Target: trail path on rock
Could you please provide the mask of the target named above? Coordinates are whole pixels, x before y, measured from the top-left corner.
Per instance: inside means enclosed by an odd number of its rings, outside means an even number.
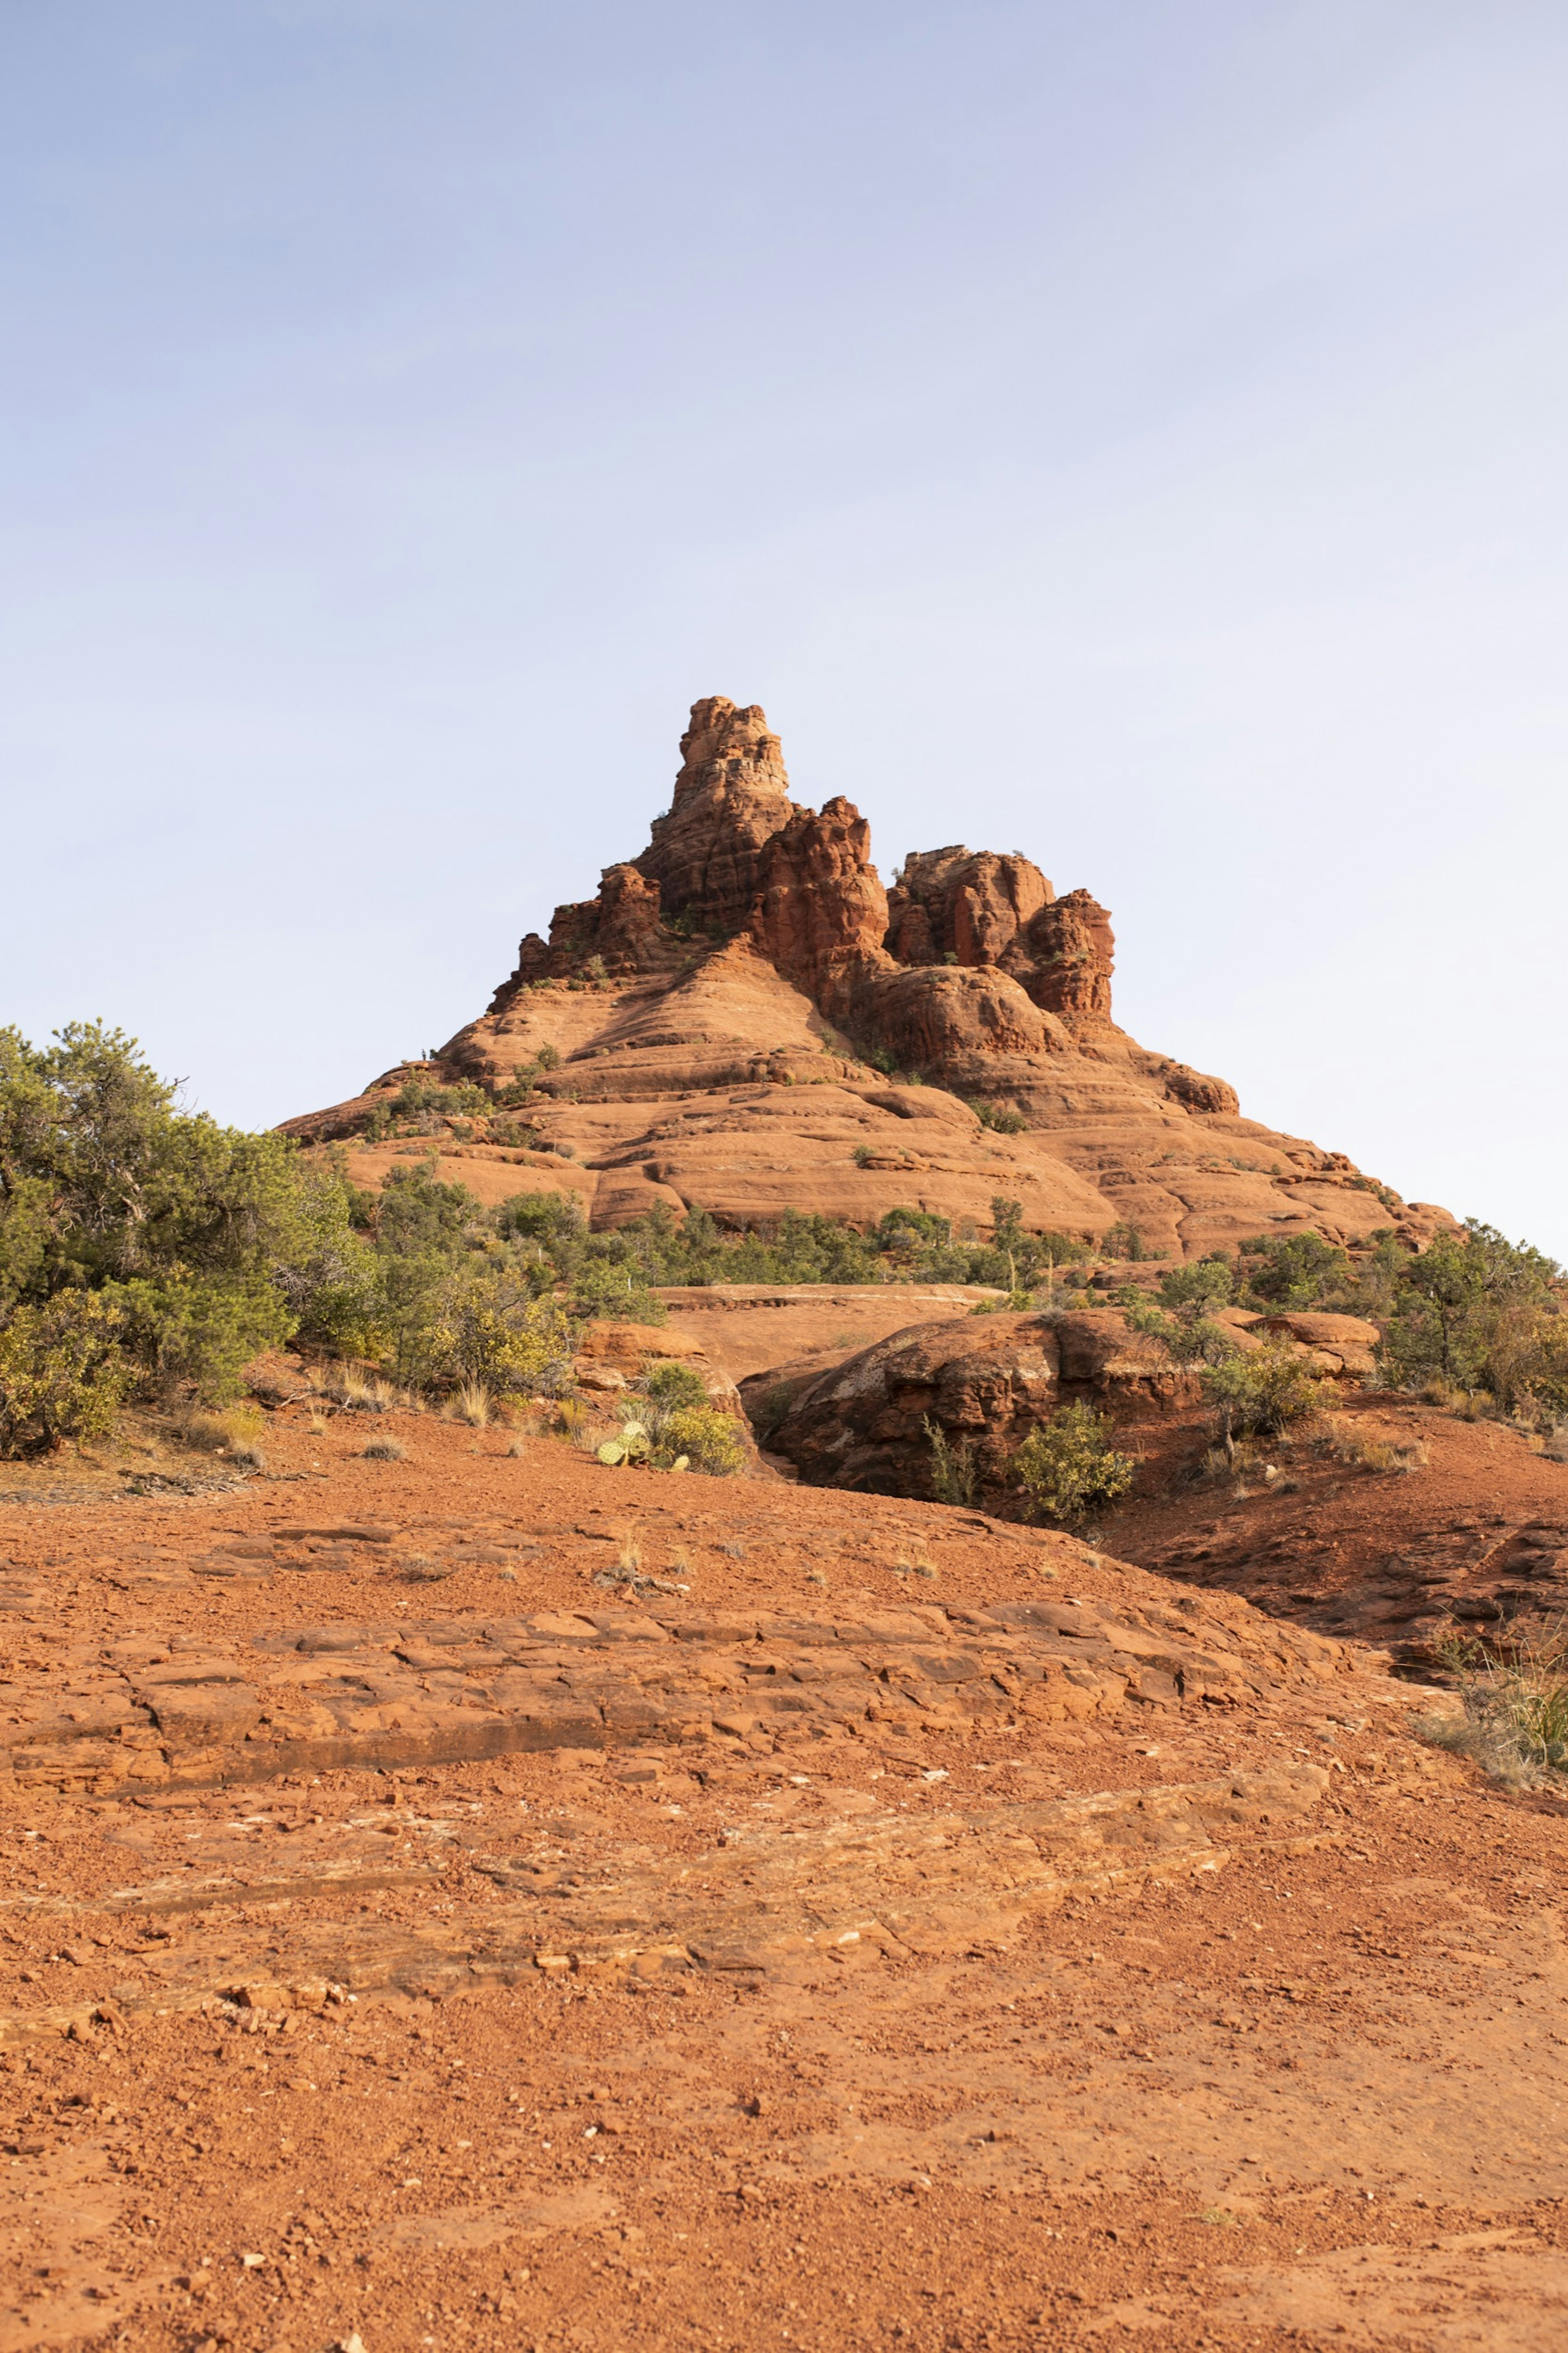
[[[270,1475],[217,1495],[0,1508],[6,1877],[0,1892],[0,2353],[108,2344],[315,2353],[357,2334],[367,2353],[438,2347],[989,2347],[1546,2348],[1568,2322],[1568,1961],[1560,1917],[1564,1813],[1553,1798],[1503,1796],[1409,1733],[1424,1698],[1375,1659],[1083,1547],[937,1505],[601,1469],[556,1440],[526,1447],[410,1418],[405,1463],[365,1463],[346,1418],[325,1435],[277,1427]],[[642,1590],[605,1583],[635,1544]]]

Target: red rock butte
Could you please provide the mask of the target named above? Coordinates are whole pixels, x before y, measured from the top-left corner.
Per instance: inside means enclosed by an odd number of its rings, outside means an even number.
[[[436,1150],[444,1174],[490,1200],[526,1189],[572,1192],[596,1229],[621,1226],[662,1202],[678,1217],[700,1207],[729,1228],[767,1224],[790,1206],[869,1226],[894,1206],[922,1209],[984,1233],[997,1195],[1020,1201],[1026,1224],[1101,1242],[1113,1229],[1135,1228],[1148,1253],[1175,1258],[1306,1227],[1349,1244],[1387,1227],[1419,1245],[1448,1218],[1362,1174],[1346,1156],[1244,1118],[1229,1084],[1137,1042],[1112,1018],[1110,914],[1081,887],[1060,895],[1027,857],[950,847],[911,854],[887,891],[870,860],[869,825],[842,796],[815,810],[791,800],[781,745],[760,709],[712,696],[693,705],[670,803],[638,858],[605,868],[595,897],[556,908],[547,939],[530,932],[490,1005],[426,1063],[399,1065],[350,1102],[284,1124],[305,1144],[348,1143],[355,1181],[373,1184],[410,1150]],[[382,1144],[379,1115],[410,1079],[526,1096],[531,1141],[520,1148],[502,1120],[427,1118],[428,1142]]]

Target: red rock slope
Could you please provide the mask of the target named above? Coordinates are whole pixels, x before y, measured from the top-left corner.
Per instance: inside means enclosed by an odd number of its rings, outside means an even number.
[[[304,1141],[350,1140],[360,1182],[379,1178],[390,1155],[363,1143],[365,1126],[411,1075],[500,1091],[532,1080],[526,1114],[544,1149],[517,1153],[479,1124],[426,1121],[445,1163],[487,1198],[551,1187],[577,1192],[596,1228],[621,1224],[662,1200],[679,1213],[700,1206],[731,1226],[768,1219],[792,1204],[867,1224],[901,1204],[986,1228],[994,1195],[1021,1199],[1026,1222],[1098,1239],[1130,1223],[1161,1256],[1191,1255],[1259,1231],[1313,1228],[1345,1241],[1389,1225],[1421,1241],[1445,1217],[1367,1179],[1343,1156],[1243,1118],[1230,1086],[1134,1041],[1111,1018],[1112,937],[1108,914],[1083,889],[1060,896],[1029,860],[952,847],[912,855],[888,892],[869,860],[869,827],[842,797],[815,811],[791,801],[780,745],[760,710],[712,697],[694,705],[671,801],[640,858],[605,869],[594,898],[556,909],[548,940],[531,933],[486,1013],[458,1031],[431,1064],[399,1067],[353,1101],[285,1124]],[[973,1106],[1020,1114],[1021,1133],[996,1133]]]

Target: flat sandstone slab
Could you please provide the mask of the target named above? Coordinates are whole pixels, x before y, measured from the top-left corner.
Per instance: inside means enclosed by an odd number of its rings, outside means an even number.
[[[868,1609],[857,1612],[617,1608],[277,1629],[242,1646],[184,1651],[151,1642],[141,1658],[76,1659],[69,1672],[18,1672],[0,1715],[0,1769],[15,1790],[99,1797],[266,1781],[281,1774],[487,1759],[517,1751],[617,1748],[718,1737],[753,1744],[870,1725],[913,1731],[991,1729],[1025,1721],[1060,1725],[1135,1708],[1175,1712],[1274,1704],[1279,1695],[1332,1684],[1365,1672],[1353,1654],[1319,1637],[1183,1595],[1170,1606],[1008,1600],[989,1608]]]

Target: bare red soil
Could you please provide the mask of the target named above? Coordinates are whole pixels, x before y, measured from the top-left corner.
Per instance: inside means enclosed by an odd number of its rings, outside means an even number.
[[[268,1473],[179,1493],[109,1500],[111,1474],[31,1473],[0,1508],[10,1864],[0,1926],[1,2350],[98,2345],[291,2353],[436,2347],[888,2346],[1556,2348],[1568,2331],[1568,2035],[1560,1893],[1568,1831],[1559,1800],[1500,1793],[1409,1729],[1439,1699],[1389,1676],[1388,1660],[1063,1539],[932,1504],[597,1466],[566,1444],[408,1416],[335,1418],[324,1434],[287,1411],[271,1418]],[[1177,1567],[1241,1582],[1246,1560],[1271,1609],[1311,1571],[1327,1592],[1390,1544],[1471,1517],[1489,1478],[1508,1519],[1559,1512],[1564,1472],[1491,1430],[1431,1417],[1427,1469],[1401,1476],[1315,1466],[1292,1493],[1216,1502],[1211,1558]],[[1119,1548],[1179,1545],[1192,1505],[1152,1493],[1113,1525]],[[635,1543],[638,1588],[602,1582]],[[408,1459],[362,1459],[390,1427]]]

